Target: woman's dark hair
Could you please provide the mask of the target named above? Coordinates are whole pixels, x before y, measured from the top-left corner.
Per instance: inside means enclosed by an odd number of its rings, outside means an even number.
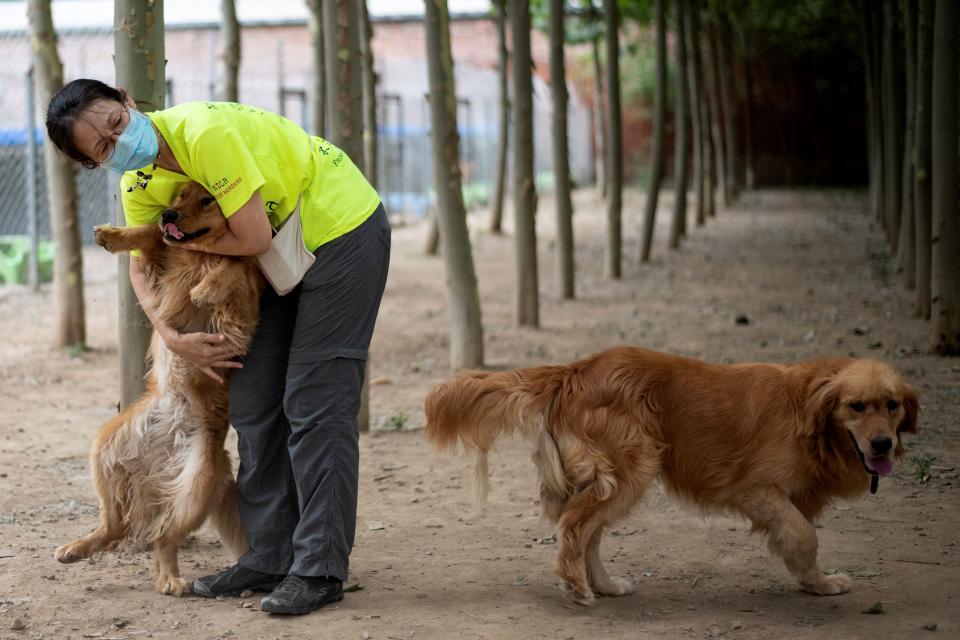
[[[92,103],[101,99],[113,100],[123,104],[126,96],[123,92],[97,80],[91,79],[76,79],[66,84],[54,95],[49,104],[46,117],[46,126],[49,139],[62,152],[88,169],[97,168],[97,163],[79,150],[74,143],[72,136],[73,127],[79,115]]]

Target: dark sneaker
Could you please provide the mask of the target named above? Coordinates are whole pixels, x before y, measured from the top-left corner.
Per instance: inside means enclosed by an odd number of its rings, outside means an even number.
[[[284,579],[284,575],[262,573],[236,564],[229,568],[216,574],[193,580],[192,593],[197,596],[211,598],[222,596],[238,596],[245,591],[269,592],[279,585]]]
[[[299,615],[312,612],[327,604],[343,600],[343,593],[342,582],[334,578],[322,578],[300,577],[292,574],[285,577],[282,583],[261,600],[260,607],[262,611],[277,614]]]

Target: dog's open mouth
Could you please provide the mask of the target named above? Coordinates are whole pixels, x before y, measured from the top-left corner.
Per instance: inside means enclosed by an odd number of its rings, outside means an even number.
[[[854,448],[866,472],[871,475],[878,476],[886,476],[893,472],[893,463],[889,456],[873,456],[864,454],[861,450],[852,434],[849,435],[853,441]]]
[[[174,222],[168,222],[163,225],[163,234],[165,240],[176,242],[186,242],[197,238],[209,232],[210,228],[202,228],[193,232],[182,232]]]

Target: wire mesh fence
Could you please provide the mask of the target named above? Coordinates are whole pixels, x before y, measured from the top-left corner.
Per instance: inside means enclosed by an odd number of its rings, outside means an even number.
[[[39,237],[50,238],[50,217],[44,163],[45,130],[43,126],[45,107],[31,100],[28,75],[32,55],[27,31],[0,29],[0,185],[0,236],[30,233],[30,210],[35,210]],[[378,189],[390,211],[424,215],[434,202],[431,155],[426,60],[413,50],[408,58],[393,52],[377,57],[375,64],[378,81]],[[312,95],[310,41],[306,24],[246,25],[242,30],[240,101],[284,114],[308,130],[316,97]],[[465,201],[468,207],[485,204],[494,177],[498,131],[499,91],[495,66],[459,62],[455,63],[458,120]],[[220,39],[216,23],[166,29],[167,104],[215,99],[220,91],[218,62]],[[58,45],[66,80],[83,76],[114,83],[113,28],[59,30]],[[92,242],[92,226],[113,219],[111,181],[105,170],[76,169],[82,241]],[[544,80],[534,76],[535,168],[541,188],[552,183],[549,91]],[[590,149],[590,113],[574,96],[570,109],[571,171],[576,182],[590,181],[593,170]],[[380,31],[389,43],[391,23],[375,26],[374,44]],[[30,130],[37,154],[31,159]]]

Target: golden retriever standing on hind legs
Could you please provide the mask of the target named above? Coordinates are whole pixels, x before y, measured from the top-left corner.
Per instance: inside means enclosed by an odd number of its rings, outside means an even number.
[[[100,526],[93,532],[57,549],[56,559],[71,563],[116,546],[124,538],[154,545],[156,589],[162,593],[179,596],[191,590],[180,576],[177,561],[178,546],[209,517],[213,521],[228,551],[238,557],[247,549],[235,497],[235,483],[224,443],[228,428],[228,388],[169,351],[156,333],[150,345],[151,368],[143,398],[100,427],[91,452],[91,473],[100,498]],[[263,279],[254,258],[236,258],[176,248],[177,242],[211,243],[225,232],[227,223],[214,199],[197,183],[186,185],[158,224],[121,228],[104,225],[96,229],[96,242],[113,253],[140,249],[146,285],[159,318],[176,331],[217,333],[240,354],[246,350],[257,324]]]
[[[626,516],[658,476],[668,491],[707,510],[739,513],[751,521],[754,529],[767,535],[769,549],[781,558],[804,591],[820,595],[844,594],[851,586],[847,575],[826,575],[817,564],[817,536],[812,522],[834,498],[851,498],[877,486],[878,477],[892,472],[892,459],[902,457],[901,434],[917,430],[918,401],[914,390],[890,367],[874,360],[843,358],[820,359],[789,366],[770,364],[719,365],[642,349],[621,347],[569,364],[495,372],[463,372],[438,385],[426,396],[427,437],[440,449],[461,445],[477,452],[477,488],[479,497],[485,496],[487,454],[500,434],[519,432],[534,439],[543,513],[559,527],[556,568],[571,602],[590,606],[596,594],[616,597],[633,591],[630,580],[609,578],[600,560],[599,545],[603,529]]]

